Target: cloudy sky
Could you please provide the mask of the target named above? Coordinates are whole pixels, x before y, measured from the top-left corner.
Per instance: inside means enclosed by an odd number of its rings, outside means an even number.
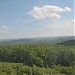
[[[75,23],[74,16],[74,0],[0,0],[0,39],[18,38],[24,38],[37,37],[41,37],[58,36],[74,36],[74,21]]]

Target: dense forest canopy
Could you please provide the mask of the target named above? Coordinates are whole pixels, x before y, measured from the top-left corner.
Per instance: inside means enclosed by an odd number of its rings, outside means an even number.
[[[23,63],[27,65],[32,66],[34,64],[41,67],[42,66],[44,65],[45,67],[55,65],[59,65],[57,64],[65,66],[75,65],[72,63],[74,63],[74,59],[75,51],[74,53],[75,47],[75,46],[71,46],[57,45],[42,44],[26,44],[24,45],[15,45],[11,46],[7,45],[8,46],[4,45],[0,46],[0,61],[8,62]]]
[[[46,75],[44,74],[49,75],[74,75],[75,73],[74,68],[75,70],[74,64],[75,66],[75,45],[73,44],[74,45],[70,44],[74,42],[70,40],[71,41],[67,41],[60,43],[55,44],[43,43],[38,43],[40,44],[35,43],[31,43],[23,44],[25,43],[21,44],[22,43],[18,44],[1,44],[0,47],[0,75]]]

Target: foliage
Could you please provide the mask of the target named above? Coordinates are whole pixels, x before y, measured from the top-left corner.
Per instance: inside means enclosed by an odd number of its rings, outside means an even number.
[[[26,44],[24,45],[15,45],[11,46],[7,45],[6,47],[6,45],[0,46],[0,61],[6,62],[10,62],[21,63],[31,66],[34,64],[41,67],[44,65],[45,67],[55,65],[53,64],[58,65],[59,64],[63,66],[69,66],[74,65],[75,59],[74,61],[75,55],[75,51],[74,53],[75,47],[74,46],[70,46],[58,45],[42,44]]]
[[[74,46],[64,45],[58,45],[42,44],[22,44],[20,45],[0,45],[0,63],[1,61],[0,66],[0,75],[42,75],[44,73],[51,75],[53,74],[54,75],[72,75],[74,74],[74,70],[72,69],[74,69],[75,57],[75,46],[73,45]]]
[[[21,63],[12,63],[4,62],[0,62],[0,75],[41,75],[45,74],[54,75],[73,75],[73,71],[74,73],[73,69],[74,69],[72,66],[70,67],[56,66],[51,67],[53,68],[48,67],[48,68],[41,67],[41,68],[34,65],[32,67],[24,65]]]

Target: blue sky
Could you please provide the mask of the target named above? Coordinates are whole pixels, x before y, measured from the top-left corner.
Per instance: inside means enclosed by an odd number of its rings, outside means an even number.
[[[74,17],[74,0],[0,0],[0,39],[18,38],[25,38],[36,37],[40,37],[57,36],[73,36],[74,34],[74,21],[73,23]]]

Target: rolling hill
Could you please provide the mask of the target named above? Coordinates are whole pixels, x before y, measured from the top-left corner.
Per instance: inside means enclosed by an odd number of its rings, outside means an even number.
[[[41,43],[54,44],[68,44],[66,43],[71,44],[71,43],[75,44],[75,43],[72,42],[75,42],[75,37],[73,36],[65,36],[63,37],[48,37],[34,38],[28,38],[20,39],[16,39],[12,40],[14,39],[10,40],[4,40],[0,41],[0,44],[11,44],[9,45],[14,44],[36,44]]]
[[[61,45],[71,45],[69,46],[74,45],[75,45],[75,40],[70,40],[66,41],[63,42],[57,44]]]

